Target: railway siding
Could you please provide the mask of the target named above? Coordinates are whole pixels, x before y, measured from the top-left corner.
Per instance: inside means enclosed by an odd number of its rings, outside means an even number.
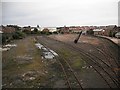
[[[73,61],[72,57],[74,57],[74,55],[80,55],[81,58],[81,55],[83,55],[83,52],[84,52],[84,54],[85,54],[84,57],[86,57],[86,53],[89,54],[88,52],[86,52],[84,50],[82,50],[83,51],[82,53],[80,54],[81,50],[78,49],[79,49],[71,45],[72,45],[67,42],[66,44],[65,42],[57,41],[49,38],[51,38],[43,37],[41,39],[44,40],[43,44],[44,43],[44,45],[48,46],[51,48],[55,51],[60,54],[60,52],[63,57],[66,57],[66,60],[69,61],[70,64],[72,65],[73,63],[70,62]],[[93,71],[94,71],[100,74],[99,75],[97,79],[99,78],[100,81],[100,77],[104,78],[103,81],[100,82],[103,82],[104,81],[104,82],[106,82],[106,84],[108,84],[108,87],[117,87],[115,85],[117,85],[117,80],[114,79],[113,76],[112,76],[109,73],[107,73],[107,71],[102,68],[105,68],[105,67],[101,67],[100,64],[95,64],[95,63],[93,63],[93,61],[91,62],[91,64],[90,64],[91,59],[94,60],[95,59],[93,54],[93,58],[89,57],[90,60],[88,60],[89,61],[89,65],[88,66],[91,67],[91,69],[95,69]],[[73,54],[73,56],[69,55],[71,53],[71,51],[69,51],[69,54],[67,53],[66,55],[63,51],[64,51],[69,48],[69,50],[72,50],[72,54]],[[91,87],[89,82],[89,84],[86,82],[88,85],[85,86],[83,83],[85,83],[85,82],[82,82],[83,85],[81,86],[88,87],[88,86]],[[81,76],[80,76],[80,73],[79,72],[81,72],[81,71],[77,72],[77,74],[79,73],[79,75],[76,76],[79,76],[79,80]],[[54,45],[55,42],[55,45],[57,45],[58,47],[54,47],[53,45]],[[106,86],[105,83],[104,83],[104,85],[101,84],[104,87]],[[88,58],[87,57],[85,61],[87,61]],[[100,69],[102,69],[103,70],[102,73]],[[49,46],[50,44],[52,44],[52,46]],[[83,81],[84,81],[85,78],[84,79],[82,77]],[[62,48],[60,48],[60,46],[62,46]],[[79,53],[75,53],[75,52],[79,52]],[[77,70],[75,70],[75,74]],[[104,78],[107,75],[107,77],[106,78]],[[61,52],[61,50],[64,50]],[[85,58],[83,58],[83,61]],[[68,59],[71,59],[71,60],[68,60]],[[60,45],[59,47],[58,44]],[[95,66],[97,66],[96,68]],[[105,74],[105,76],[103,76]],[[87,64],[88,64],[88,61]],[[74,68],[73,66],[72,67]],[[63,48],[63,47],[65,47]],[[73,47],[71,48],[71,47]],[[65,56],[64,55],[65,54]],[[94,65],[96,65],[94,66]],[[83,66],[83,67],[85,67]],[[85,69],[83,68],[83,69]],[[109,77],[111,77],[109,78]],[[112,82],[112,81],[114,81]],[[116,83],[114,84],[114,83]],[[40,40],[40,39],[39,39]],[[40,41],[41,42],[41,41]],[[99,65],[99,66],[98,65]],[[79,69],[80,70],[80,69]],[[96,71],[97,70],[97,71]],[[111,71],[110,71],[111,72]],[[106,74],[105,73],[106,73]],[[110,76],[109,76],[110,75]],[[86,76],[87,77],[87,76]],[[99,84],[100,85],[100,84]],[[104,85],[105,85],[105,86]]]

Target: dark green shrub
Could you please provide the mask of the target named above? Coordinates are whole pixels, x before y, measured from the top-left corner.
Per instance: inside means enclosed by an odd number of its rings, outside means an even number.
[[[12,35],[13,39],[20,39],[25,37],[25,33],[24,33],[20,31],[16,31],[13,35],[13,37]]]
[[[56,31],[54,31],[53,34],[58,34],[58,32]]]
[[[109,37],[112,37],[112,32],[110,30],[109,35]]]
[[[2,42],[3,44],[6,43],[7,37],[3,35],[2,36]]]
[[[115,34],[118,32],[113,32],[113,37],[115,37]]]
[[[41,34],[48,35],[52,34],[52,32],[41,31]]]
[[[88,36],[89,35],[93,35],[94,33],[95,32],[91,29],[87,31]]]
[[[36,28],[34,28],[34,32],[37,33],[38,31],[38,29]]]

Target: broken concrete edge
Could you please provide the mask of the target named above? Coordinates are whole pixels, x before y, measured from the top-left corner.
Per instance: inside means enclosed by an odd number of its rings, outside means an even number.
[[[17,46],[16,44],[5,44],[7,45],[0,46],[0,51],[7,51],[14,47],[18,47]]]
[[[120,46],[119,42],[118,44],[113,41],[110,39],[106,37],[100,36],[101,35],[97,36],[94,37],[96,37],[105,39],[111,42],[118,47],[120,47]]]
[[[43,52],[43,57],[46,59],[52,59],[56,56],[58,56],[58,54],[54,51],[52,49],[48,48],[43,45],[39,43],[36,43],[35,46],[39,49],[43,50],[42,54]]]

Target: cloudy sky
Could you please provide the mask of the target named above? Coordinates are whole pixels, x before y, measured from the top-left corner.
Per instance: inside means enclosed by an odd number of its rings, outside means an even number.
[[[2,0],[2,23],[3,25],[12,24],[16,24],[22,26],[30,25],[33,26],[39,25],[43,27],[47,26],[51,27],[58,26],[65,26],[63,25],[69,26],[80,25],[78,26],[89,25],[107,25],[118,24],[118,1],[120,0],[19,0],[20,2],[17,0]]]

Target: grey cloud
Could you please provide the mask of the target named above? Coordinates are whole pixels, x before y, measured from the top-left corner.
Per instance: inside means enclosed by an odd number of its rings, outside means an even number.
[[[3,2],[2,5],[2,11],[3,9],[2,16],[3,20],[2,21],[3,24],[13,24],[26,25],[30,25],[34,26],[38,24],[42,26],[53,26],[72,25],[100,25],[117,24],[117,2],[118,0],[80,0],[39,0],[39,2]]]

